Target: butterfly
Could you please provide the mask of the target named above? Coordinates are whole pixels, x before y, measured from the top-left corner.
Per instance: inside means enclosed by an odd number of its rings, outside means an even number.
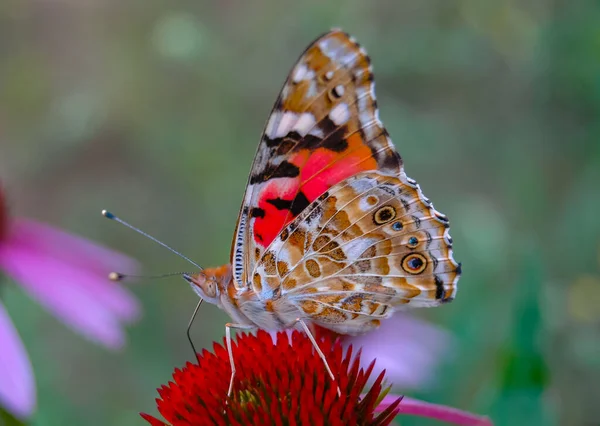
[[[333,30],[311,43],[293,67],[267,121],[251,170],[233,238],[230,263],[183,276],[202,299],[215,304],[227,312],[234,322],[227,324],[227,340],[232,368],[232,385],[235,368],[231,352],[230,328],[280,330],[301,326],[310,334],[308,325],[317,325],[337,333],[353,335],[368,332],[399,309],[436,306],[454,300],[462,265],[454,261],[447,217],[436,210],[415,181],[405,175],[402,161],[378,115],[372,68],[366,51],[350,36],[339,30]]]

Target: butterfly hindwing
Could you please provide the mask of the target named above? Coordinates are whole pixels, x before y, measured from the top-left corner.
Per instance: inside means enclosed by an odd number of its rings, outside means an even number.
[[[301,56],[291,71],[267,122],[251,171],[232,247],[232,259],[235,283],[241,287],[251,286],[257,261],[262,258],[266,250],[287,225],[328,189],[347,178],[369,170],[378,170],[381,174],[397,176],[402,172],[402,162],[378,117],[371,66],[366,52],[348,35],[337,29],[314,41]]]
[[[407,305],[416,307],[433,306],[453,300],[461,267],[452,258],[452,241],[449,235],[447,218],[435,210],[432,204],[422,193],[416,182],[402,174],[396,177],[382,174],[376,171],[367,171],[351,177],[332,187],[290,223],[262,256],[256,268],[255,283],[267,283],[267,288],[254,288],[269,298],[270,284],[280,283],[279,294],[293,302],[316,323],[345,334],[362,332],[378,324],[379,320],[392,314],[395,308]]]

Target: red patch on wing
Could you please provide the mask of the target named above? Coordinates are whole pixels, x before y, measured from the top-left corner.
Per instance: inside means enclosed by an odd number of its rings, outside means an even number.
[[[340,153],[324,148],[319,148],[313,151],[303,150],[292,155],[288,161],[300,168],[300,175],[296,178],[281,178],[270,181],[261,191],[258,201],[258,207],[264,211],[264,216],[255,218],[254,227],[254,238],[256,243],[265,248],[273,241],[285,226],[295,218],[288,209],[280,209],[266,200],[274,200],[278,199],[291,202],[301,190],[310,203],[316,199],[330,188],[340,182],[363,171],[377,169],[377,163],[373,156],[370,148],[363,141],[359,133],[355,133],[347,138],[348,145],[347,149]]]
[[[255,217],[254,228],[254,238],[256,243],[265,248],[269,245],[280,232],[284,225],[289,210],[285,209],[278,209],[273,203],[266,201],[279,199],[286,200],[292,200],[298,192],[300,182],[300,178],[282,178],[269,181],[261,191],[258,202],[258,207],[264,211],[264,217]]]

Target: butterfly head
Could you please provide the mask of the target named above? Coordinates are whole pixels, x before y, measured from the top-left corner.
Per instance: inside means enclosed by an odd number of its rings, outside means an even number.
[[[217,281],[215,276],[208,276],[203,272],[199,272],[195,274],[184,274],[183,278],[190,284],[192,288],[201,298],[210,303],[217,304],[219,297],[219,290]]]
[[[184,274],[183,277],[191,286],[194,291],[203,299],[208,302],[213,304],[220,305],[220,296],[231,280],[231,269],[230,265],[225,265],[221,267],[205,269],[195,274]]]

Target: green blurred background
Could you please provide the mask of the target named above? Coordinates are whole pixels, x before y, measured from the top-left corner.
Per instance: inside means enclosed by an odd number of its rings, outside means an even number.
[[[190,266],[158,246],[99,216],[106,207],[208,267],[226,262],[245,182],[264,122],[292,63],[311,40],[335,25],[353,34],[371,55],[375,71],[380,114],[404,160],[408,175],[418,180],[437,208],[450,216],[456,256],[464,268],[457,300],[444,308],[415,313],[450,330],[457,338],[456,354],[441,367],[436,387],[410,395],[492,416],[497,425],[600,425],[600,142],[600,5],[597,1],[535,0],[304,1],[74,0],[3,0],[0,4],[0,175],[15,213],[42,220],[116,248],[141,260],[148,274],[188,270]],[[132,286],[144,306],[145,317],[130,330],[128,347],[114,355],[77,337],[4,278],[2,298],[29,351],[36,375],[39,409],[31,425],[143,425],[137,411],[154,412],[155,387],[168,380],[173,368],[191,358],[184,330],[197,299],[182,280],[175,278]],[[198,347],[223,338],[226,316],[212,306],[204,306],[193,331]],[[402,425],[431,425],[426,419],[402,418]]]

